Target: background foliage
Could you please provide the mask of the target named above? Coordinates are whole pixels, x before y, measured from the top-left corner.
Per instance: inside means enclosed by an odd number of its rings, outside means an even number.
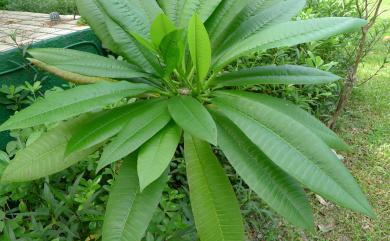
[[[21,11],[36,12],[43,13],[58,12],[61,14],[74,14],[76,10],[75,0],[0,0],[0,9],[15,11]]]

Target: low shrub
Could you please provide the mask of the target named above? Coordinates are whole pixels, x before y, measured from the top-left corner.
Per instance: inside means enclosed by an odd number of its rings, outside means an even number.
[[[7,10],[14,11],[19,11],[34,12],[43,13],[58,12],[61,14],[74,14],[76,11],[76,7],[75,0],[11,0],[0,0],[0,7]]]

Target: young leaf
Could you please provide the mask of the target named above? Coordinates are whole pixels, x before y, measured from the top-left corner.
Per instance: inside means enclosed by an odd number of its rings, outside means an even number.
[[[163,38],[171,32],[175,30],[175,26],[174,25],[163,12],[156,17],[156,18],[152,24],[151,29],[151,36],[153,44],[157,47],[161,45],[160,44]]]
[[[211,47],[209,37],[207,32],[203,24],[198,15],[195,14],[191,19],[188,29],[188,40],[189,48],[193,64],[197,72],[197,77],[198,83],[202,83],[205,78],[207,77],[209,70],[211,62]]]
[[[85,52],[69,49],[47,48],[33,49],[27,51],[35,59],[65,71],[87,76],[106,78],[127,78],[127,79],[139,77],[147,77],[149,74],[144,73],[136,66],[123,61],[113,59]]]
[[[168,102],[168,106],[169,112],[177,124],[186,131],[190,133],[200,139],[207,141],[212,144],[216,145],[217,141],[217,130],[214,121],[209,113],[205,107],[198,101],[192,97],[188,96],[177,96],[172,98]]]
[[[141,101],[132,104],[103,112],[95,118],[91,119],[77,127],[77,130],[70,140],[67,149],[67,154],[77,151],[83,150],[90,147],[100,143],[115,135],[128,123],[132,116],[134,116],[140,109],[144,109],[147,104],[154,101]]]
[[[182,39],[183,33],[182,31],[177,31],[175,30],[164,37],[159,47],[161,53],[164,60],[165,66],[164,76],[169,76],[173,71],[173,70],[179,66],[183,58],[185,49],[184,43]]]
[[[216,98],[213,101],[220,111],[235,123],[261,151],[263,151],[273,162],[290,175],[315,192],[328,199],[340,205],[365,214],[372,217],[374,214],[371,207],[354,179],[347,169],[338,158],[318,136],[309,129],[290,116],[280,111],[262,103],[262,101],[257,94],[235,91],[219,91]]]
[[[86,121],[90,118],[94,118],[95,114],[92,115],[87,115],[58,125],[58,126],[44,134],[38,139],[28,146],[17,153],[15,157],[6,168],[2,176],[2,181],[7,182],[24,182],[42,178],[61,171],[84,159],[91,153],[98,148],[95,146],[79,152],[75,152],[65,158],[65,150],[70,138],[75,132],[78,126]]]
[[[167,105],[165,100],[160,101],[151,103],[145,108],[135,111],[132,117],[130,117],[127,124],[121,131],[118,136],[114,138],[112,142],[107,145],[104,149],[98,165],[97,171],[109,164],[119,160],[124,157],[130,154],[137,149],[162,129],[171,119],[167,109]]]
[[[142,238],[151,220],[161,198],[163,189],[167,180],[167,174],[163,175],[157,180],[146,188],[142,193],[140,190],[137,174],[137,168],[136,155],[132,155],[123,162],[120,169],[119,174],[114,183],[108,200],[102,233],[102,241],[140,241]]]
[[[250,188],[254,191],[272,208],[293,224],[311,230],[315,229],[310,204],[305,193],[299,183],[291,177],[276,165],[246,137],[244,133],[228,119],[215,111],[213,117],[216,119],[218,130],[218,142],[221,149],[233,167]]]
[[[137,163],[137,167],[141,192],[153,182],[162,175],[167,168],[175,153],[177,147],[179,143],[181,136],[181,130],[175,123],[170,123],[154,136],[140,148],[138,155]]]
[[[11,129],[18,129],[64,120],[71,117],[103,107],[106,105],[116,102],[125,97],[136,96],[156,89],[146,84],[136,84],[123,81],[124,82],[108,83],[104,82],[95,84],[79,86],[65,91],[53,93],[44,99],[36,101],[33,105],[19,112],[13,116],[7,121],[0,126],[0,131]]]
[[[244,241],[245,237],[243,223],[238,203],[231,185],[222,167],[214,155],[208,143],[198,140],[185,132],[185,157],[187,168],[187,175],[190,192],[190,198],[196,226],[200,240],[205,241]]]
[[[146,39],[140,35],[134,32],[131,32],[131,34],[138,42],[139,43],[144,47],[149,50],[155,54],[157,54],[155,46],[147,39]]]
[[[217,70],[221,69],[232,61],[240,57],[255,51],[265,50],[273,48],[291,46],[302,43],[323,39],[335,35],[355,30],[367,24],[367,21],[360,19],[344,17],[331,17],[327,18],[322,18],[306,20],[294,21],[277,24],[265,29],[234,45],[215,58],[216,60],[213,64]]]
[[[284,84],[288,85],[293,84],[307,84],[309,85],[331,83],[340,79],[340,77],[331,73],[312,68],[300,66],[290,65],[284,65],[282,66],[265,66],[257,67],[249,69],[244,69],[229,73],[223,74],[216,79],[216,85],[220,87],[227,86],[239,86],[263,84]]]

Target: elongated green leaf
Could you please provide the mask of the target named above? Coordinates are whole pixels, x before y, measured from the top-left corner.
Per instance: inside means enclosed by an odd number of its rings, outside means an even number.
[[[151,103],[145,108],[135,111],[132,117],[129,118],[128,122],[116,138],[114,138],[112,142],[105,147],[98,165],[98,171],[109,164],[119,160],[124,157],[130,154],[151,138],[163,128],[171,119],[167,109],[167,105],[165,100],[155,102]]]
[[[238,86],[262,84],[288,84],[286,85],[295,84],[321,84],[330,83],[336,81],[340,79],[340,77],[331,73],[312,68],[300,66],[290,65],[285,65],[281,66],[267,66],[257,67],[249,69],[244,69],[234,72],[223,74],[216,79],[216,85],[221,86]]]
[[[225,117],[216,113],[213,115],[216,119],[218,130],[218,142],[220,147],[236,171],[250,187],[253,190],[272,208],[293,224],[311,230],[315,229],[311,210],[309,202],[301,186],[292,178],[275,164],[247,138],[241,130]]]
[[[182,39],[183,33],[182,31],[173,31],[164,37],[159,47],[161,53],[164,60],[165,66],[166,64],[164,74],[165,76],[169,76],[173,71],[173,70],[179,66],[183,58],[185,50],[185,44]]]
[[[197,79],[200,84],[206,77],[209,71],[210,66],[211,62],[211,46],[207,31],[206,30],[198,15],[194,15],[191,20],[188,29],[188,40],[189,48],[193,64],[197,72]]]
[[[242,56],[255,51],[264,50],[278,47],[291,46],[302,43],[323,39],[335,35],[359,29],[367,23],[365,20],[353,18],[343,17],[334,18],[333,16],[328,18],[320,18],[308,20],[295,21],[278,24],[261,31],[238,43],[232,46],[222,54],[216,57],[216,61],[213,65],[218,69],[220,69],[235,59]]]
[[[15,157],[6,168],[2,176],[2,181],[9,182],[21,182],[33,180],[51,175],[61,171],[84,159],[91,153],[97,149],[96,147],[92,147],[83,151],[73,153],[67,157],[65,157],[65,149],[70,138],[75,132],[77,126],[90,118],[94,118],[94,115],[87,115],[71,121],[60,124],[58,126],[44,134],[38,139],[30,145],[18,152]]]
[[[158,15],[152,24],[151,29],[151,35],[152,41],[156,47],[160,46],[160,44],[162,40],[166,35],[175,30],[175,26],[174,25],[165,14],[161,13],[163,14]]]
[[[305,4],[305,0],[272,0],[272,4],[270,1],[262,1],[261,6],[256,9],[256,12],[252,13],[255,15],[249,17],[244,21],[237,26],[233,26],[239,22],[234,22],[228,30],[231,34],[223,36],[223,44],[219,44],[216,53],[224,50],[235,44],[237,44],[241,41],[256,33],[261,31],[273,25],[291,20],[291,18],[298,14],[303,8]]]
[[[327,127],[320,121],[302,109],[290,102],[282,99],[260,94],[259,93],[256,97],[258,101],[267,106],[288,116],[293,119],[302,124],[309,129],[323,140],[327,145],[336,150],[350,151],[350,147],[342,140],[331,130]]]
[[[38,60],[45,63],[63,70],[79,74],[88,76],[112,78],[126,78],[147,77],[147,73],[142,73],[140,69],[134,65],[121,61],[85,52],[70,49],[48,48],[43,48],[39,49],[32,49],[27,52]]]
[[[151,24],[149,18],[142,9],[133,2],[138,2],[140,1],[130,0],[112,0],[108,1],[104,0],[98,0],[102,8],[109,17],[119,26],[128,33],[135,32],[143,37],[148,38],[149,36],[149,32]]]
[[[83,16],[91,27],[96,35],[97,35],[102,42],[105,47],[118,54],[120,53],[117,45],[114,41],[106,25],[105,20],[105,13],[101,8],[97,0],[77,0],[76,2],[78,10],[81,16]]]
[[[232,187],[220,164],[214,155],[208,143],[198,140],[185,132],[185,157],[187,168],[187,175],[190,192],[190,198],[196,226],[201,241],[245,241],[243,222],[240,212],[239,206]]]
[[[137,42],[147,49],[154,53],[155,54],[157,54],[156,48],[155,47],[151,41],[134,32],[131,32],[131,34]]]
[[[162,13],[162,11],[158,4],[157,4],[156,0],[129,0],[129,2],[133,5],[131,6],[135,5],[139,8],[135,10],[138,11],[142,11],[145,16],[149,19],[149,23],[151,24],[155,19],[158,15]]]
[[[76,133],[71,138],[67,147],[67,154],[77,151],[83,150],[102,142],[115,135],[128,123],[130,118],[136,114],[141,109],[147,107],[148,100],[139,102],[111,110],[103,112],[99,115],[92,119],[78,126]]]
[[[102,241],[140,241],[142,238],[151,220],[161,198],[164,186],[167,180],[166,174],[161,177],[142,192],[140,192],[137,174],[137,167],[136,156],[132,155],[125,160],[122,165],[118,176],[115,181],[111,192],[109,198],[103,226]]]
[[[190,133],[198,138],[209,142],[216,145],[217,141],[217,130],[214,121],[209,113],[205,107],[200,104],[197,100],[191,97],[187,96],[179,96],[169,99],[168,106],[169,112],[177,124],[186,131]]]
[[[219,109],[225,115],[230,119],[247,135],[249,139],[269,157],[275,164],[309,188],[326,198],[340,205],[365,214],[369,216],[374,216],[372,209],[352,176],[338,158],[318,136],[309,129],[288,115],[262,103],[262,100],[257,95],[243,92],[229,91],[224,92],[218,92],[218,96],[213,102]]]
[[[175,123],[170,123],[141,147],[138,154],[137,167],[139,179],[140,186],[141,192],[153,182],[160,177],[169,166],[169,164],[173,157],[180,140],[181,136],[181,130]]]
[[[39,125],[45,123],[49,123],[63,120],[87,112],[103,107],[106,105],[116,102],[125,97],[135,96],[149,91],[153,91],[155,89],[145,84],[135,84],[127,82],[118,82],[116,83],[101,83],[89,85],[78,86],[74,88],[60,92],[54,93],[50,95],[45,99],[39,100],[29,107],[19,112],[13,116],[0,127],[0,130],[15,129],[24,128]]]
[[[177,27],[182,28],[187,27],[189,21],[193,15],[198,13],[203,22],[207,20],[217,7],[223,0],[187,0],[183,1],[173,0],[157,0],[160,6],[168,17],[175,23]]]
[[[105,15],[105,21],[107,28],[111,35],[113,39],[117,44],[120,55],[124,57],[128,62],[138,66],[143,70],[148,73],[158,74],[162,71],[159,65],[158,58],[151,51],[136,40],[133,33],[137,33],[141,38],[145,39],[144,35],[140,35],[136,31],[132,31],[131,29],[126,30],[124,29],[109,17]]]
[[[227,30],[234,20],[238,17],[240,12],[244,9],[251,0],[242,0],[238,1],[222,1],[215,11],[206,22],[205,25],[209,34],[212,45],[212,49],[215,50],[225,39],[228,35],[232,33]]]

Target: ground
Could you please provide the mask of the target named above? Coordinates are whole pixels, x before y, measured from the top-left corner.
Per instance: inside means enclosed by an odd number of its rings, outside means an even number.
[[[347,108],[338,123],[336,132],[350,144],[354,150],[350,153],[342,153],[345,157],[344,161],[365,192],[377,215],[377,219],[369,219],[364,216],[336,206],[318,198],[314,198],[315,221],[319,230],[312,234],[308,233],[287,231],[285,235],[287,240],[349,241],[381,241],[390,240],[390,70],[389,65],[370,81],[355,88],[353,95]],[[383,40],[360,68],[359,74],[360,82],[371,75],[380,65],[383,60],[386,46],[390,41]],[[384,9],[390,9],[390,1],[384,1]],[[390,15],[388,11],[380,18],[390,20]],[[390,29],[386,35],[390,36]]]

